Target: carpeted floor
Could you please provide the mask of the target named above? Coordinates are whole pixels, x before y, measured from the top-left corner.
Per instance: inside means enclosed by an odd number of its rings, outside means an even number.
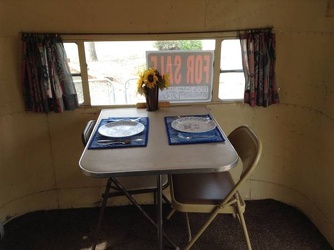
[[[92,240],[92,235],[96,227],[99,210],[97,207],[87,209],[75,209],[33,212],[14,219],[5,225],[5,236],[0,242],[0,250],[81,250],[90,248]],[[247,201],[245,217],[253,249],[267,249],[322,250],[333,249],[309,219],[298,210],[275,200]],[[107,207],[97,249],[130,250],[144,250],[157,249],[157,234],[155,229],[140,213],[135,207],[131,206],[123,207]],[[192,250],[235,249],[245,249],[245,241],[238,220],[228,215],[220,215],[193,246]],[[173,242],[182,248],[187,242],[187,233],[185,216],[177,212],[170,220],[164,223],[164,230]],[[190,221],[194,232],[204,221],[207,215],[197,214],[190,214]],[[145,205],[144,209],[154,216],[155,210],[153,206]],[[164,249],[172,249],[168,243],[164,241]],[[168,213],[170,208],[166,207],[164,212]]]

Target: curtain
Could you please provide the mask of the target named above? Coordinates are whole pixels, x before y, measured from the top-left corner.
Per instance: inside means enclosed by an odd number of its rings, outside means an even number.
[[[65,50],[61,39],[58,35],[50,34],[30,34],[24,33],[22,36],[22,54],[21,77],[25,107],[26,111],[31,111],[43,113],[48,113],[51,111],[58,113],[67,110],[73,110],[79,107],[77,95],[69,67]]]
[[[270,31],[259,31],[255,30],[253,31],[248,31],[240,34],[240,38],[242,54],[242,60],[245,77],[245,87],[244,102],[249,104],[251,107],[258,106],[268,107],[269,105],[279,103],[279,97],[275,73],[275,61],[276,57],[275,52],[275,47],[276,43],[275,34]]]

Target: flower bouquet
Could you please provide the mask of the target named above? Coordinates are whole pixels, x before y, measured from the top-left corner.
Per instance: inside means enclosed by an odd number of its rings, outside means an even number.
[[[159,89],[162,90],[169,87],[170,83],[169,78],[169,74],[167,74],[161,75],[157,69],[151,68],[149,68],[143,72],[139,73],[139,78],[137,86],[137,90],[139,94],[144,95],[145,95],[146,99],[147,109],[149,111],[154,111],[158,109],[158,99]]]

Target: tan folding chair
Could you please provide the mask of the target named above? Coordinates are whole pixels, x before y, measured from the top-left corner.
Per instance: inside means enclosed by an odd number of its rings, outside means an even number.
[[[185,249],[189,249],[206,229],[218,214],[223,213],[237,216],[242,227],[248,249],[252,249],[243,213],[245,212],[245,203],[238,191],[240,186],[249,176],[258,164],[262,151],[262,143],[248,125],[242,125],[231,132],[228,138],[237,152],[242,162],[243,167],[241,172],[240,179],[235,183],[232,178],[230,172],[185,174],[174,174],[170,176],[170,185],[173,210],[166,219],[169,219],[175,211],[185,212],[186,214],[189,237],[189,242]],[[192,239],[188,213],[210,213],[210,217]]]
[[[117,196],[121,196],[125,195],[133,205],[135,205],[150,221],[154,223],[147,215],[143,210],[135,199],[131,195],[135,194],[152,193],[154,194],[154,202],[156,205],[157,184],[157,176],[136,176],[134,177],[125,177],[109,178],[106,185],[105,190],[102,196],[102,201],[98,223],[97,228],[95,234],[95,241],[93,244],[93,249],[95,249],[97,239],[100,229],[104,213],[108,198]],[[88,142],[97,121],[93,120],[87,121],[87,123],[82,133],[82,141],[85,147]],[[169,183],[167,175],[163,175],[161,182],[162,184],[162,190],[168,187]],[[167,197],[163,193],[162,195],[163,200],[171,206],[171,204]]]

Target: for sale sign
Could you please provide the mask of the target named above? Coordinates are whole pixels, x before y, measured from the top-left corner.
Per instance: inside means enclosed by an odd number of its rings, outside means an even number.
[[[171,84],[169,88],[159,92],[159,100],[179,102],[204,102],[211,101],[212,93],[213,65],[213,51],[147,51],[147,63],[148,67],[156,68],[162,74],[168,73],[170,77],[170,82]]]

